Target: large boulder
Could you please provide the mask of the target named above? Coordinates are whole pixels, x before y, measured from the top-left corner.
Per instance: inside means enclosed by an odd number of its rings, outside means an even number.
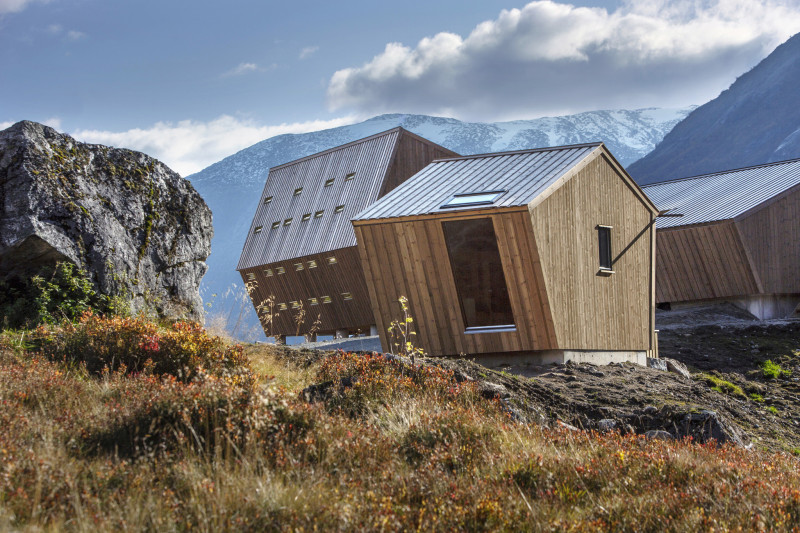
[[[202,320],[203,312],[198,284],[206,271],[213,229],[211,211],[191,184],[159,161],[139,152],[81,143],[51,128],[24,120],[0,132],[0,279],[25,278],[58,261],[69,261],[85,269],[100,292],[129,300],[132,312],[142,311],[166,318],[186,318]]]

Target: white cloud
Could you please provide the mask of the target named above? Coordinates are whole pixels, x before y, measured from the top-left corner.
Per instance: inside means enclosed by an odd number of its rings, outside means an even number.
[[[307,46],[309,47],[304,47],[301,51],[299,55],[299,59],[305,59],[309,57],[319,50],[319,46]]]
[[[0,15],[7,13],[15,13],[20,12],[25,9],[28,5],[37,1],[41,3],[46,3],[50,0],[0,0]]]
[[[0,122],[0,130],[2,130],[6,129],[14,124],[14,122],[7,121],[5,122]]]
[[[800,29],[800,0],[627,0],[618,10],[578,7],[546,0],[532,2],[520,9],[503,10],[496,19],[479,23],[466,38],[449,32],[422,39],[414,48],[398,43],[387,43],[384,51],[362,66],[335,71],[328,84],[328,100],[331,110],[349,108],[363,113],[394,112],[415,112],[452,115],[460,118],[491,120],[605,108],[685,105],[689,103],[704,103]]]
[[[86,37],[86,34],[80,31],[74,30],[70,30],[66,31],[62,25],[58,24],[51,24],[44,30],[51,35],[58,37],[62,36],[68,40],[72,41],[76,41]]]
[[[245,74],[251,72],[262,70],[256,63],[243,62],[236,67],[224,73],[223,72],[223,77],[237,76]]]
[[[45,119],[42,123],[53,128],[57,130],[61,130],[61,119],[58,117],[52,117]]]
[[[82,38],[86,37],[86,34],[82,32],[74,30],[69,30],[66,35],[67,39],[68,39],[73,41],[82,39]]]
[[[147,129],[135,129],[119,132],[91,130],[81,130],[71,133],[76,139],[86,142],[129,148],[146,153],[164,162],[171,168],[184,176],[194,173],[238,151],[269,137],[287,133],[302,133],[349,124],[355,121],[355,117],[344,117],[328,120],[321,120],[273,125],[262,125],[250,120],[241,120],[230,116],[224,115],[209,122],[203,122],[188,120],[176,123],[160,122]]]

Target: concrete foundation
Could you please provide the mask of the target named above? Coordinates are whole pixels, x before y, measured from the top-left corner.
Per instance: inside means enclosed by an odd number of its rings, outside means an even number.
[[[610,351],[588,350],[547,350],[545,351],[532,352],[502,353],[469,357],[480,364],[489,368],[495,368],[509,366],[541,366],[554,363],[562,364],[571,361],[578,363],[589,363],[597,365],[606,365],[612,363],[630,362],[643,366],[647,366],[647,351]]]
[[[748,297],[736,299],[730,301],[736,306],[746,310],[761,320],[772,319],[789,318],[796,314],[800,300],[800,296],[753,295]]]

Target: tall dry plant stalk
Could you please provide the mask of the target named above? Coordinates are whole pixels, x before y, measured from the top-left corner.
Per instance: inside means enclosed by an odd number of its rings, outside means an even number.
[[[412,367],[415,366],[415,355],[424,356],[424,351],[420,348],[415,346],[412,341],[412,337],[416,336],[416,332],[412,329],[413,318],[410,314],[410,310],[407,297],[401,296],[398,300],[403,314],[402,318],[393,320],[388,328],[388,332],[391,338],[391,345],[395,347],[399,355],[411,357]]]
[[[274,320],[279,316],[279,312],[275,310],[276,296],[271,295],[254,306],[258,316],[264,326],[267,336],[275,338],[274,329]],[[253,295],[258,286],[257,281],[251,281],[244,284],[248,294],[252,298]]]
[[[293,315],[293,319],[297,326],[296,335],[298,337],[301,327],[305,321],[306,312],[303,304],[302,300],[300,300],[296,309]]]
[[[315,338],[316,334],[319,330],[321,326],[322,321],[321,320],[321,313],[319,313],[317,318],[312,324],[306,337],[306,342],[312,342]]]

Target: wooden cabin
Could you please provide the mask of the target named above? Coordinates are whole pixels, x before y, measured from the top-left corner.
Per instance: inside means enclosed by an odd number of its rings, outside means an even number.
[[[296,335],[298,327],[294,319],[302,307],[306,317],[299,329],[300,334],[308,334],[313,323],[319,318],[318,334],[369,333],[374,321],[350,218],[385,195],[436,158],[458,155],[400,127],[271,168],[237,267],[247,287],[266,334],[277,337]],[[266,302],[273,296],[273,321],[269,323],[261,304]]]
[[[659,207],[676,216],[660,218],[658,222],[656,292],[657,303],[665,308],[671,308],[720,301],[730,301],[761,319],[786,317],[796,313],[800,298],[800,159],[796,159],[658,183],[643,188]]]
[[[658,210],[602,143],[587,144],[443,159],[433,162],[389,194],[354,217],[358,248],[384,351],[392,348],[387,330],[392,320],[401,316],[398,298],[407,296],[416,328],[416,345],[435,356],[466,354],[488,364],[516,361],[532,363],[563,362],[569,360],[603,363],[628,360],[643,364],[654,351],[654,292],[655,220]]]

